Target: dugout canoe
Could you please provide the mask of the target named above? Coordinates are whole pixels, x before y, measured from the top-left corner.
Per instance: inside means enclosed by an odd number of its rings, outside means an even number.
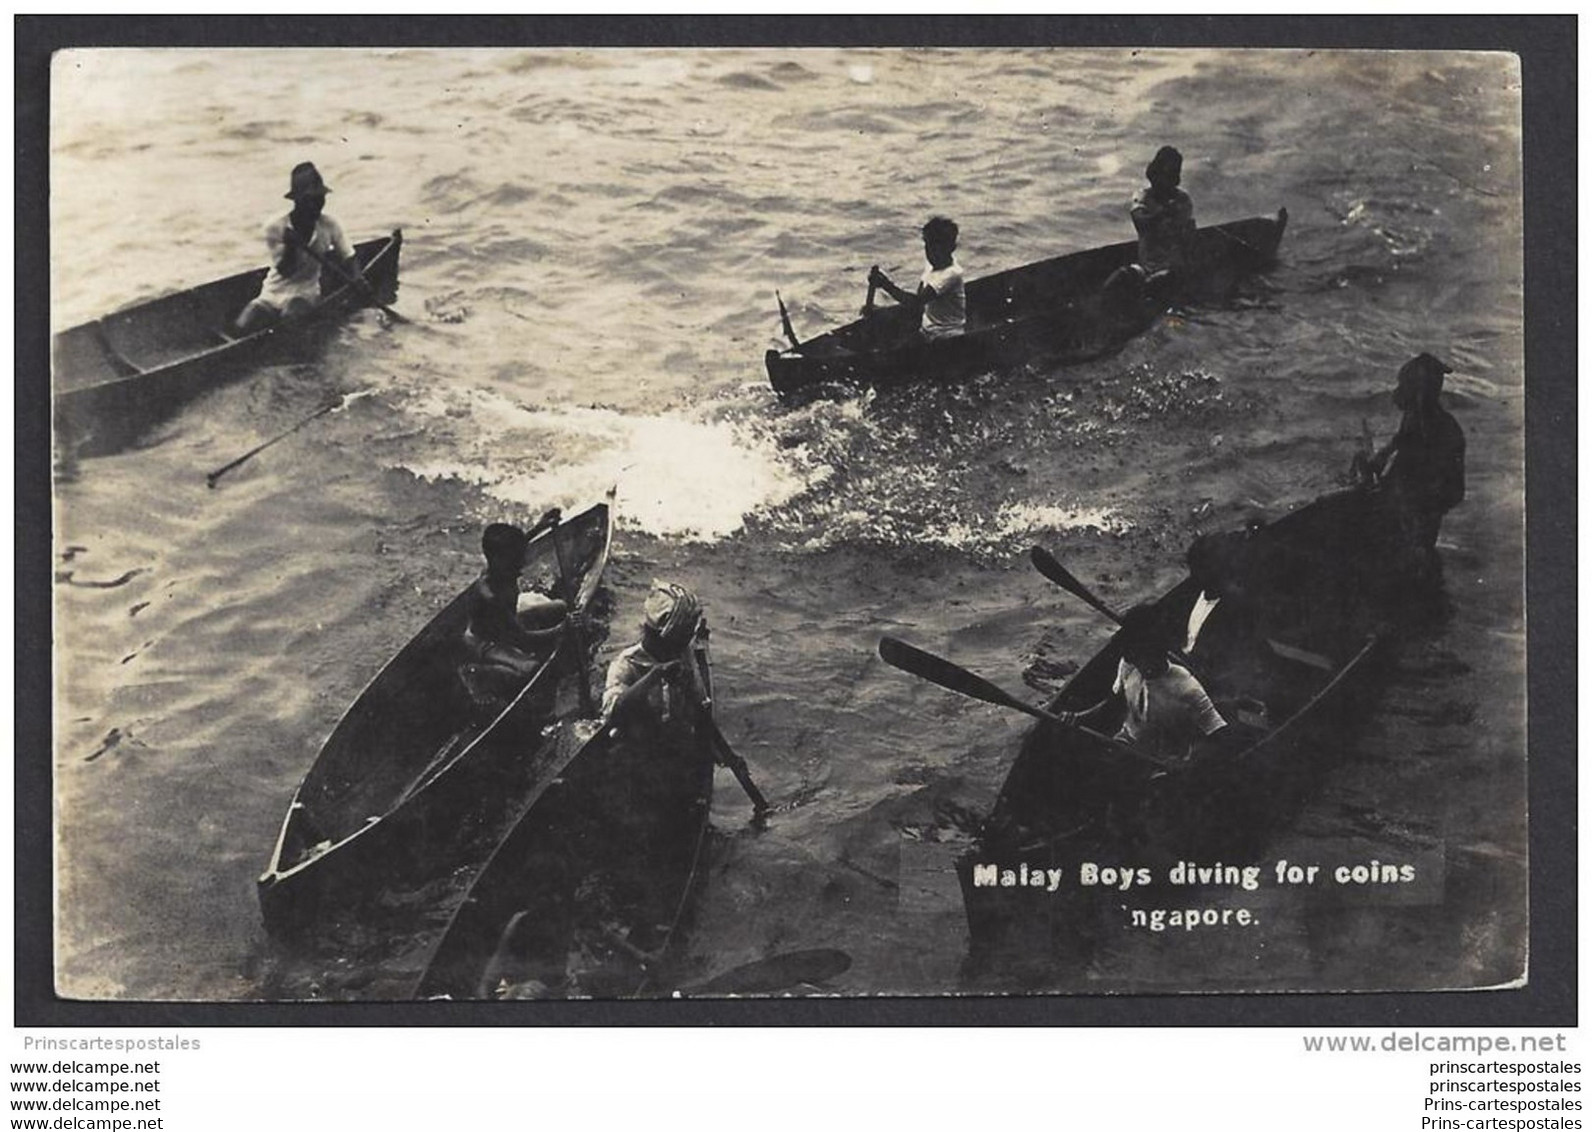
[[[1188,263],[1172,289],[1108,301],[1101,289],[1114,272],[1137,261],[1137,241],[1127,241],[1048,259],[967,282],[967,331],[962,335],[927,341],[917,331],[917,315],[908,308],[886,304],[864,318],[784,350],[769,349],[764,360],[773,389],[783,397],[819,384],[848,383],[887,387],[927,380],[954,380],[1043,358],[1057,364],[1074,364],[1107,355],[1150,326],[1170,302],[1225,298],[1241,278],[1272,265],[1289,218],[1284,208],[1273,217],[1256,217],[1198,229]]]
[[[139,433],[199,395],[244,374],[273,356],[280,347],[360,307],[394,302],[397,294],[402,232],[396,229],[388,236],[356,244],[355,252],[370,288],[336,284],[327,271],[322,280],[331,287],[309,313],[238,338],[232,335],[231,322],[259,292],[267,271],[259,268],[138,304],[54,335],[52,354],[52,387],[56,428],[63,438],[91,454],[127,446]]]
[[[1097,735],[1041,721],[1027,736],[972,849],[956,861],[969,930],[971,970],[1049,972],[1086,960],[1101,937],[1121,932],[1134,904],[1167,900],[1167,888],[1121,893],[1081,887],[1080,870],[1085,861],[1148,866],[1160,878],[1176,860],[1249,860],[1330,757],[1350,741],[1356,713],[1395,632],[1395,611],[1410,591],[1387,569],[1389,529],[1374,492],[1352,491],[1328,495],[1243,536],[1249,608],[1256,614],[1252,648],[1225,671],[1201,671],[1197,650],[1194,668],[1220,705],[1219,686],[1234,687],[1267,705],[1263,720],[1236,721],[1222,741],[1186,760],[1155,761],[1112,739],[1118,720],[1096,724]],[[1044,706],[1051,712],[1081,710],[1110,696],[1121,651],[1117,634]],[[1182,625],[1199,587],[1190,577],[1156,601],[1168,619]],[[1065,885],[1059,893],[1004,883],[1039,870],[1061,869]],[[1196,890],[1176,893],[1185,903]]]
[[[590,720],[568,724],[513,828],[477,876],[434,949],[414,993],[421,999],[474,999],[568,997],[624,998],[668,993],[667,971],[685,934],[695,890],[703,877],[716,758],[709,721],[686,710],[665,721],[643,711],[628,714],[617,736]],[[703,687],[712,693],[706,635],[701,634],[691,650]]]
[[[540,747],[542,727],[566,706],[570,674],[585,663],[586,645],[567,637],[527,682],[495,699],[473,695],[460,673],[468,661],[462,637],[468,620],[466,587],[379,672],[337,724],[291,801],[268,864],[257,885],[264,922],[273,934],[288,936],[323,927],[380,891],[384,883],[443,868],[441,846],[475,824],[489,823],[485,811],[503,803],[504,781]],[[605,500],[573,516],[528,543],[521,583],[545,593],[572,594],[575,607],[584,611],[598,589],[610,553],[613,492]]]

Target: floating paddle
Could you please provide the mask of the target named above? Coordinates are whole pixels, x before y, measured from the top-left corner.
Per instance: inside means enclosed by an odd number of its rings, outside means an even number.
[[[787,310],[778,290],[776,290],[776,298],[779,308],[782,328],[793,349],[799,349],[801,345],[793,329]]]
[[[1098,598],[1079,580],[1066,569],[1049,551],[1039,546],[1034,546],[1029,554],[1036,569],[1045,577],[1073,594],[1117,624],[1122,624],[1122,617]]]
[[[955,692],[995,705],[1013,709],[1058,726],[1072,729],[1106,743],[1128,756],[1163,769],[1171,764],[1146,752],[1081,725],[1069,721],[1010,695],[996,685],[949,661],[892,637],[884,635],[879,642],[879,654],[887,664]]]
[[[295,246],[306,253],[323,267],[331,271],[346,285],[361,289],[376,307],[394,321],[403,324],[410,324],[411,320],[378,300],[370,283],[361,276],[350,273],[339,263],[322,255],[307,242],[301,240]]]
[[[221,478],[261,452],[296,432],[315,420],[340,408],[346,403],[348,396],[344,395],[334,402],[327,404],[281,433],[258,445],[241,456],[206,475],[207,487],[213,490]]]
[[[703,982],[680,988],[681,995],[749,995],[774,993],[796,985],[821,983],[846,972],[853,965],[850,955],[842,950],[826,948],[792,951],[741,965]]]

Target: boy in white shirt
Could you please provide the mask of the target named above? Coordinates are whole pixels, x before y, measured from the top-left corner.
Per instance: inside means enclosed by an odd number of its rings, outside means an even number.
[[[930,219],[922,228],[927,265],[915,294],[898,286],[876,265],[870,270],[869,284],[884,290],[902,304],[917,304],[921,309],[921,333],[927,338],[934,339],[962,334],[966,325],[965,281],[961,266],[953,261],[959,233],[958,225],[948,218],[937,216]]]

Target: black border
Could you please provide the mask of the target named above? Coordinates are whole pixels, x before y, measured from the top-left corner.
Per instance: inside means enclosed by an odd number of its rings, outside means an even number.
[[[682,15],[638,17],[14,17],[16,82],[16,464],[15,1025],[31,1027],[679,1025],[1169,1025],[1473,1027],[1576,1026],[1576,588],[1576,321],[1575,228],[1576,174],[1576,17],[1307,17],[1109,16],[1075,17],[719,17]],[[50,54],[67,46],[258,46],[1019,46],[1289,47],[1508,51],[1522,58],[1525,168],[1527,588],[1531,889],[1530,980],[1523,990],[1463,993],[811,999],[738,1002],[472,1004],[170,1004],[69,1002],[53,997],[51,802],[51,479],[48,395],[48,114]]]

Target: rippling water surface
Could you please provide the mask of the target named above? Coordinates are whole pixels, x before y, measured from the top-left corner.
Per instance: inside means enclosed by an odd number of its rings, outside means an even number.
[[[1295,916],[1264,940],[1125,937],[1084,970],[1056,970],[1054,989],[1424,986],[1490,981],[1523,946],[1525,841],[1521,560],[1523,392],[1518,84],[1509,56],[1312,52],[815,50],[82,52],[58,57],[51,145],[54,328],[261,261],[259,233],[299,160],[315,160],[334,190],[328,206],[356,239],[403,226],[402,326],[362,312],[317,361],[269,366],[194,403],[130,453],[62,463],[57,474],[58,985],[69,996],[221,999],[375,994],[384,975],[278,953],[260,928],[253,887],[288,799],[333,724],[367,680],[476,571],[479,527],[593,499],[617,481],[621,531],[609,576],[624,637],[653,576],[680,578],[703,594],[714,628],[722,724],[783,812],[760,834],[727,774],[715,802],[716,841],[689,964],[701,978],[779,950],[837,946],[855,959],[837,993],[964,991],[965,926],[949,860],[967,843],[955,815],[988,807],[1025,727],[1023,718],[955,697],[882,666],[872,651],[881,631],[904,635],[1019,691],[1036,658],[1083,661],[1109,627],[1030,571],[1022,551],[1039,540],[1117,605],[1165,589],[1195,531],[1294,506],[1334,485],[1368,418],[1380,441],[1397,423],[1387,395],[1398,363],[1425,349],[1452,361],[1448,400],[1470,439],[1470,494],[1443,531],[1452,618],[1408,645],[1367,728],[1276,848],[1296,860],[1330,839],[1387,854],[1443,846],[1456,882],[1439,908]],[[1182,312],[1105,361],[784,407],[768,391],[760,355],[779,341],[776,286],[803,337],[854,318],[870,263],[913,276],[919,224],[935,211],[961,222],[959,259],[973,276],[1130,235],[1124,204],[1161,143],[1177,143],[1202,222],[1290,210],[1280,266],[1224,309]],[[205,490],[203,475],[312,411],[329,391],[367,393]]]

